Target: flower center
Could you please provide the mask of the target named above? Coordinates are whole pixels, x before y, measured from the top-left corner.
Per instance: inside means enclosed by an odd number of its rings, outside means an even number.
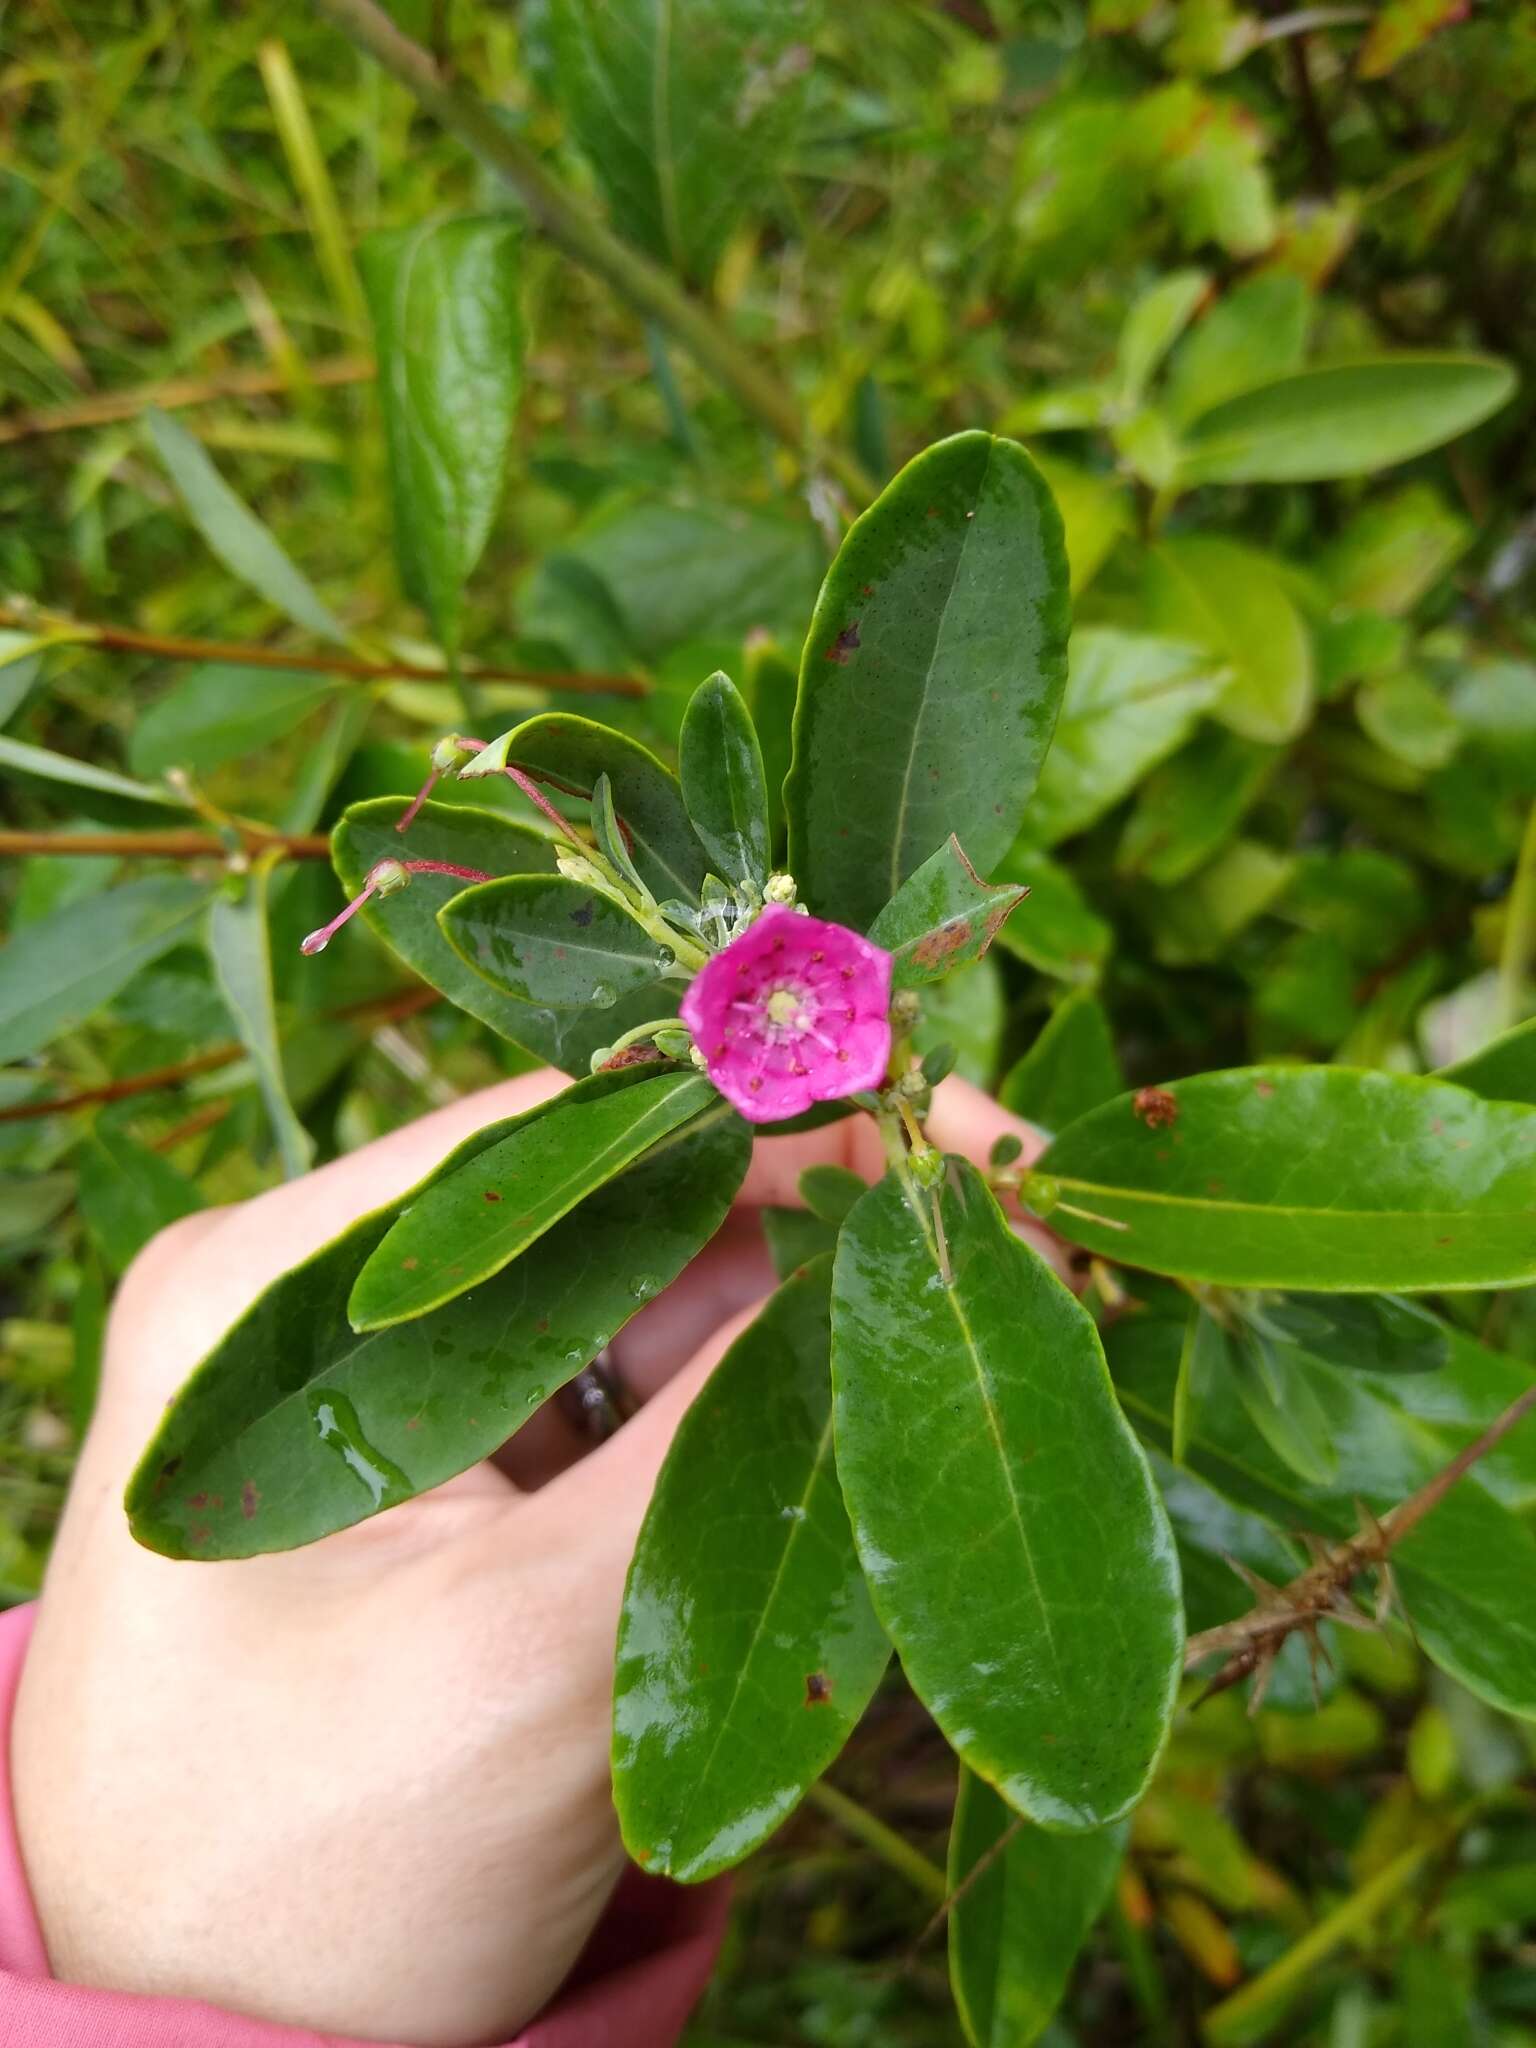
[[[764,1007],[769,1023],[778,1030],[803,1032],[809,1029],[814,1021],[804,993],[790,986],[782,986],[772,990],[766,998]]]

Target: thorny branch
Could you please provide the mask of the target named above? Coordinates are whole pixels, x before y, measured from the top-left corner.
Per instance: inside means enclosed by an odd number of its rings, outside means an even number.
[[[1225,1659],[1200,1698],[1205,1699],[1258,1673],[1251,1709],[1256,1710],[1278,1651],[1293,1632],[1303,1631],[1315,1655],[1320,1648],[1318,1626],[1324,1619],[1355,1627],[1370,1625],[1354,1604],[1351,1587],[1358,1574],[1373,1569],[1388,1570],[1391,1552],[1436,1506],[1478,1460],[1496,1446],[1536,1405],[1536,1386],[1534,1382],[1479,1436],[1421,1488],[1378,1519],[1363,1508],[1360,1533],[1330,1548],[1314,1542],[1314,1562],[1285,1588],[1274,1587],[1234,1560],[1228,1560],[1257,1596],[1260,1604],[1247,1614],[1191,1637],[1186,1647],[1185,1669],[1189,1670],[1218,1654]]]

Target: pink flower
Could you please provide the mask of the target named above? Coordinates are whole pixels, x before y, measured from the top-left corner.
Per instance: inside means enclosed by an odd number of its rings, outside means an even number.
[[[889,1011],[893,962],[889,954],[845,927],[770,904],[743,934],[709,960],[690,983],[680,1010],[718,1090],[751,1122],[769,1122],[798,1115],[813,1104],[880,1086],[892,1050]]]

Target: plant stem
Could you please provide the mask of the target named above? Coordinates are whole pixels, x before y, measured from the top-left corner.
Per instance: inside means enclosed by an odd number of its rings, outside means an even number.
[[[822,1780],[813,1784],[806,1795],[808,1801],[931,1900],[941,1905],[948,1895],[946,1873],[904,1840],[902,1836],[849,1796]]]
[[[169,829],[161,831],[103,832],[0,831],[0,856],[64,855],[189,860],[229,857],[229,843],[215,834],[186,829]],[[231,827],[247,855],[277,850],[286,858],[324,860],[330,857],[330,840],[322,834],[286,834],[256,826],[236,825]]]
[[[57,432],[80,430],[132,419],[151,407],[168,411],[230,398],[259,397],[284,393],[289,387],[288,375],[268,369],[243,368],[206,378],[185,377],[114,391],[85,394],[70,403],[15,412],[0,420],[0,446]],[[376,373],[372,359],[347,354],[306,365],[305,381],[316,388],[344,386],[371,381]]]
[[[247,1056],[245,1045],[231,1043],[168,1066],[144,1071],[65,1096],[0,1108],[0,1124],[32,1120],[98,1106],[176,1087],[200,1075],[234,1063]],[[377,1011],[379,1025],[398,1023],[442,1000],[437,991],[422,984],[392,994],[346,1005],[326,1013],[332,1021],[349,1022]]]
[[[1505,922],[1498,969],[1498,1028],[1504,1031],[1520,1021],[1532,959],[1536,951],[1536,802],[1528,813],[1511,889],[1505,905]]]
[[[139,652],[172,661],[215,662],[288,671],[321,673],[359,681],[405,680],[449,684],[453,679],[447,671],[407,661],[373,660],[144,632],[129,628],[86,622],[25,606],[0,604],[0,628],[55,635],[60,642],[94,645],[109,651]],[[464,677],[473,682],[516,682],[554,691],[642,698],[650,695],[650,685],[640,677],[463,665]]]
[[[315,0],[319,11],[403,85],[429,114],[518,190],[536,222],[557,246],[612,287],[646,319],[664,327],[756,420],[803,458],[807,453],[805,432],[796,399],[663,269],[623,242],[573,200],[542,163],[484,102],[445,78],[426,49],[403,34],[374,0]],[[872,498],[875,486],[852,457],[830,447],[816,451],[819,459],[857,500]]]

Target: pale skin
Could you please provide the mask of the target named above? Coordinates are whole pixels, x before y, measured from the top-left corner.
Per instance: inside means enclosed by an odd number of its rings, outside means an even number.
[[[800,1138],[760,1141],[735,1213],[706,1253],[617,1339],[613,1355],[642,1408],[611,1440],[591,1452],[553,1405],[540,1412],[499,1455],[408,1505],[298,1552],[223,1565],[172,1563],[136,1546],[122,1516],[122,1487],[167,1398],[233,1319],[279,1273],[424,1174],[468,1132],[556,1092],[564,1080],[546,1071],[470,1097],[253,1202],[187,1219],[155,1240],[125,1278],[110,1320],[100,1401],[65,1514],[18,1700],[12,1760],[22,1850],[55,1977],[95,1987],[193,1998],[277,2022],[438,2048],[506,2041],[551,1998],[600,1915],[623,1863],[607,1779],[612,1654],[623,1579],[657,1470],[688,1401],[774,1283],[752,1209],[791,1202],[803,1167],[830,1161],[878,1178],[882,1146],[863,1115]],[[935,1143],[983,1162],[997,1137],[1017,1133],[1033,1157],[1038,1137],[962,1081],[940,1088],[929,1127]]]

